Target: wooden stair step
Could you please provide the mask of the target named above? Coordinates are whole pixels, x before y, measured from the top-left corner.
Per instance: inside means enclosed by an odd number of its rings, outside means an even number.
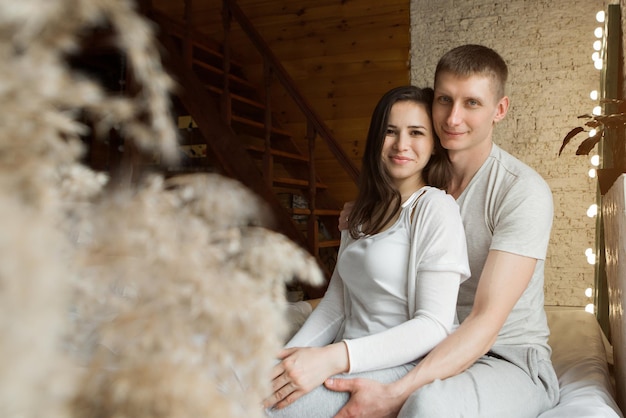
[[[271,149],[270,152],[272,156],[278,159],[297,161],[308,163],[309,159],[307,156],[299,154],[273,149]],[[247,145],[247,149],[251,152],[257,154],[265,154],[265,148],[261,146]]]
[[[241,95],[230,92],[232,93],[230,95],[232,100],[249,106],[257,110],[264,111],[266,107],[261,103],[257,101]],[[219,96],[223,93],[223,89],[219,87],[213,85],[207,84],[206,89],[212,92]]]
[[[324,240],[318,242],[318,247],[320,248],[324,248],[339,247],[341,241],[339,240]]]
[[[177,21],[164,14],[153,9],[150,14],[153,19],[157,21],[162,28],[173,38],[179,42],[182,43],[187,33],[188,28],[185,24]],[[191,35],[191,41],[193,46],[213,56],[220,61],[224,61],[224,56],[220,49],[221,49],[221,44],[205,35],[195,30]],[[230,61],[231,65],[241,69],[243,65],[231,57]]]
[[[339,216],[342,210],[338,209],[321,209],[319,208],[314,210],[314,215],[319,216]],[[292,214],[297,215],[310,215],[311,211],[307,208],[292,208],[291,210]]]
[[[282,187],[304,189],[308,189],[310,183],[306,180],[290,178],[276,178],[273,180],[273,184],[278,187]],[[317,182],[316,187],[318,189],[326,189],[328,186],[320,182]]]
[[[204,62],[197,59],[193,59],[193,66],[198,67],[209,72],[216,76],[223,76],[224,73],[223,70],[212,65]],[[256,86],[251,83],[247,80],[231,73],[229,73],[228,77],[230,81],[234,82],[238,85],[250,90],[256,91]]]
[[[232,123],[238,123],[242,128],[246,130],[244,133],[247,133],[259,137],[263,137],[265,129],[265,125],[262,123],[251,119],[236,115],[232,115]],[[271,132],[275,138],[291,139],[291,134],[290,132],[276,127],[272,127]]]

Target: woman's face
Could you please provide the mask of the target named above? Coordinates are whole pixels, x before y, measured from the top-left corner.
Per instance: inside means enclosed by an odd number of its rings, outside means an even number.
[[[402,195],[411,194],[425,184],[421,173],[434,152],[434,142],[432,122],[424,104],[408,101],[398,101],[391,108],[382,151],[382,159],[389,175]]]

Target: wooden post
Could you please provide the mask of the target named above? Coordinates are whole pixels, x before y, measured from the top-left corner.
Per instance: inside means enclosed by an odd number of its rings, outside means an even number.
[[[188,68],[192,68],[193,64],[193,33],[194,29],[193,16],[193,11],[192,0],[184,0],[184,9],[185,29],[183,41],[183,57],[184,63]]]
[[[221,100],[222,114],[225,123],[230,126],[232,117],[232,106],[230,92],[230,82],[231,52],[230,37],[231,21],[232,15],[230,11],[230,5],[229,0],[223,0],[222,17],[222,21],[224,34],[223,49],[223,83]]]
[[[307,229],[308,227],[307,238],[310,251],[314,256],[318,257],[319,230],[316,212],[316,174],[314,158],[315,158],[315,144],[317,133],[311,121],[307,121],[307,129],[306,138],[308,143],[309,159],[309,177],[308,200],[308,204],[310,213],[308,218]]]
[[[274,176],[273,171],[273,165],[272,144],[271,140],[272,122],[271,94],[272,74],[272,69],[268,60],[264,58],[264,76],[265,98],[264,127],[264,146],[263,169],[266,180],[271,188]]]

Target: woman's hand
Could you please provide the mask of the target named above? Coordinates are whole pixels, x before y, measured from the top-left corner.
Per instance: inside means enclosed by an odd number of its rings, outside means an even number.
[[[322,384],[328,378],[336,374],[348,371],[349,367],[347,349],[344,343],[340,342],[323,347],[297,348],[291,348],[280,351],[278,358],[282,361],[272,368],[272,384],[273,394],[263,402],[265,408],[274,407],[280,409],[292,403],[299,398]]]

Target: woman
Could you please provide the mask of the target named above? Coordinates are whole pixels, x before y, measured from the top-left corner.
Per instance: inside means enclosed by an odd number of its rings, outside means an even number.
[[[343,373],[388,382],[396,380],[413,368],[416,361],[427,353],[455,328],[456,299],[460,283],[469,276],[465,237],[458,208],[453,198],[440,189],[446,185],[450,168],[447,156],[433,130],[431,116],[433,90],[406,86],[392,89],[381,98],[372,115],[364,154],[358,195],[348,221],[350,230],[343,232],[336,267],[324,297],[302,327],[279,355],[280,361],[273,370],[273,394],[264,402],[269,416],[276,417],[332,417],[348,401],[348,394],[328,391],[321,385],[328,377]]]

